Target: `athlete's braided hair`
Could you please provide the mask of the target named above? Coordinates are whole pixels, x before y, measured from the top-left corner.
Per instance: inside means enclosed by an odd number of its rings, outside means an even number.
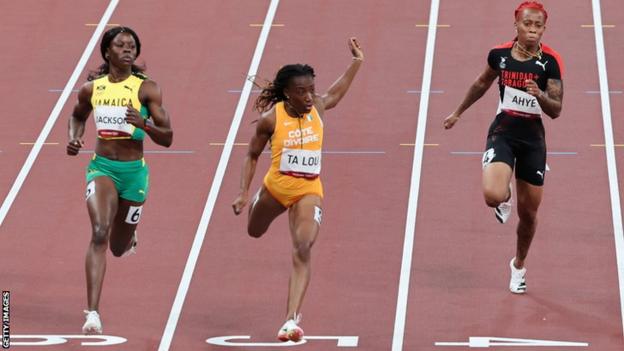
[[[275,79],[264,86],[260,86],[256,83],[254,83],[263,89],[254,104],[254,110],[262,113],[269,110],[272,106],[281,101],[287,100],[284,94],[284,90],[287,86],[291,78],[299,76],[308,76],[315,77],[314,69],[310,66],[306,64],[290,64],[282,67],[277,73]]]
[[[118,26],[110,29],[105,32],[102,38],[100,46],[100,50],[104,63],[98,67],[98,69],[89,73],[87,80],[91,81],[101,76],[109,73],[110,69],[108,58],[106,56],[106,52],[115,37],[120,33],[128,33],[134,38],[136,45],[136,58],[139,57],[141,50],[141,43],[137,34],[130,27]],[[133,75],[134,73],[142,77],[146,67],[133,64],[131,68]]]
[[[514,17],[517,21],[518,15],[525,9],[532,9],[537,10],[542,12],[544,16],[544,22],[546,22],[548,17],[548,14],[544,7],[540,2],[536,1],[524,1],[517,7],[514,13]]]

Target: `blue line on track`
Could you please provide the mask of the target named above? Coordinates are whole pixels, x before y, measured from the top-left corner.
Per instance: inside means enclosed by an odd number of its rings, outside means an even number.
[[[191,150],[144,150],[143,153],[146,154],[192,154],[196,152],[192,150]],[[81,154],[90,153],[94,153],[94,150],[81,150],[80,152]]]
[[[336,150],[338,151],[324,151],[321,153],[326,154],[386,154],[386,152],[384,151],[342,151]]]
[[[48,89],[48,92],[60,93],[63,92],[63,89]],[[80,90],[76,89],[71,90],[72,93],[76,93]]]
[[[226,91],[229,93],[240,93],[243,91],[240,89],[230,89]],[[251,93],[259,93],[262,91],[260,90],[251,90]]]
[[[455,155],[464,156],[481,155],[484,153],[481,151],[451,151],[450,154]],[[547,152],[547,155],[556,156],[574,156],[578,154],[578,152],[558,152],[554,151],[556,152]]]
[[[344,155],[382,155],[387,153],[384,151],[355,151],[335,150],[330,150],[326,151],[322,151],[323,154]],[[269,154],[272,152],[268,150],[265,151],[263,151],[263,154]]]
[[[610,89],[609,94],[623,94],[624,92],[620,90],[611,90]],[[588,94],[600,94],[600,91],[594,90],[589,90],[584,93]]]

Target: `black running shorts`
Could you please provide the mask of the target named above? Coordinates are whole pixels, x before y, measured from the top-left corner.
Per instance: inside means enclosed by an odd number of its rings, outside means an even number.
[[[486,150],[483,155],[482,162],[484,168],[489,164],[493,162],[503,162],[509,165],[513,170],[515,167],[515,177],[536,186],[543,186],[546,166],[546,146],[543,138],[529,142],[515,139],[504,135],[496,134],[488,137],[486,144]]]

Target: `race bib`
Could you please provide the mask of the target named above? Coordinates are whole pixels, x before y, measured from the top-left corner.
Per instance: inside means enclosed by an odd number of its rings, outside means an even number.
[[[283,148],[282,151],[280,163],[280,172],[297,177],[314,178],[320,174],[321,166],[321,151],[317,150],[311,151],[312,150],[293,149]]]
[[[513,116],[539,118],[541,117],[542,111],[537,99],[533,96],[521,90],[506,86],[505,87],[503,100],[500,104],[499,109]]]
[[[127,108],[124,106],[96,106],[94,110],[94,116],[98,137],[102,139],[123,138],[130,138],[135,128],[135,127],[125,121],[125,117]]]

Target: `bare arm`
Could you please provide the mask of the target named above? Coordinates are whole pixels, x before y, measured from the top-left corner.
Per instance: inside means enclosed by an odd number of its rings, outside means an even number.
[[[275,109],[273,108],[264,115],[258,122],[255,134],[253,135],[249,144],[248,151],[243,163],[239,194],[232,205],[235,215],[239,215],[247,203],[249,198],[248,194],[250,185],[256,170],[257,161],[274,131],[275,125]]]
[[[140,116],[140,112],[135,109],[129,104],[126,116],[127,122],[145,130],[146,134],[157,144],[162,146],[169,147],[172,143],[173,132],[171,126],[169,115],[162,105],[162,93],[156,82],[149,80],[145,80],[141,85],[139,92],[139,98],[141,102],[149,110],[150,119],[145,120]]]
[[[356,38],[350,38],[348,43],[352,56],[352,61],[345,72],[331,85],[327,92],[320,97],[320,105],[319,107],[321,111],[335,107],[344,96],[349,88],[364,59],[364,56],[359,43]]]
[[[485,70],[480,75],[473,83],[470,87],[462,102],[453,113],[444,120],[444,125],[445,129],[449,129],[453,127],[455,123],[459,120],[462,114],[473,104],[485,94],[499,74],[488,65],[487,65]]]
[[[92,94],[93,86],[92,82],[88,82],[81,87],[78,93],[78,101],[74,108],[71,116],[68,122],[68,143],[66,149],[67,154],[74,156],[78,154],[80,149],[84,144],[83,137],[85,129],[85,123],[92,110],[92,106],[90,100]]]
[[[527,92],[532,95],[535,96],[543,112],[554,119],[559,117],[562,109],[563,89],[562,81],[558,79],[548,79],[547,84],[546,91],[540,90],[536,83],[531,80],[527,81]]]

